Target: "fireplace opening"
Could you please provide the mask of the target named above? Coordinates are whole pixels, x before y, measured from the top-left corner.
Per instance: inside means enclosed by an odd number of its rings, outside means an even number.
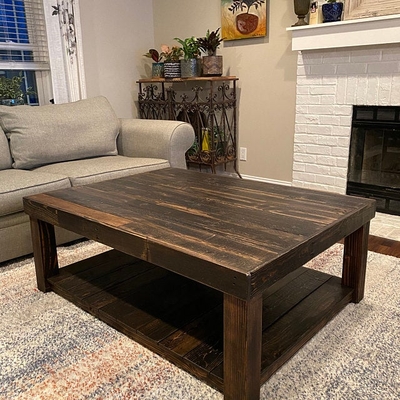
[[[391,214],[400,215],[400,107],[394,106],[354,106],[352,124],[346,194],[372,198],[377,201],[377,211]]]

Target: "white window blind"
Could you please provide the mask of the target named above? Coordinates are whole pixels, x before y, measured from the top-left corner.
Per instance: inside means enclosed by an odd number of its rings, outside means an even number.
[[[0,0],[0,69],[9,70],[50,70],[49,63],[45,20],[43,6],[43,0]]]

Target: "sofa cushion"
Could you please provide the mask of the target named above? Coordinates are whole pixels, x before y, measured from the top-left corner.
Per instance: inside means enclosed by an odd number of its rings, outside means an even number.
[[[39,166],[57,162],[117,154],[116,141],[119,130],[119,121],[107,99],[102,96],[70,103],[35,107],[25,105],[12,107],[0,106],[0,124],[9,139],[14,168],[30,169]]]
[[[9,148],[8,140],[2,129],[0,127],[0,170],[11,168],[12,162],[11,156]]]
[[[0,216],[11,214],[18,212],[23,211],[23,203],[22,198],[25,196],[58,189],[70,187],[70,180],[63,174],[57,175],[23,170],[9,169],[0,171]]]
[[[167,168],[170,166],[168,161],[164,159],[117,156],[106,156],[102,157],[72,161],[48,165],[37,168],[33,171],[55,174],[61,174],[68,175],[71,182],[72,186],[77,186],[94,183],[110,179],[114,179],[130,175],[158,169]]]

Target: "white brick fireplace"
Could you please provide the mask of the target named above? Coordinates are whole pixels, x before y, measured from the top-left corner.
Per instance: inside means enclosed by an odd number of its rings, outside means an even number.
[[[345,193],[353,105],[400,105],[400,45],[393,44],[356,48],[302,51],[298,55],[295,142],[293,172],[293,184],[298,186],[323,189],[341,193]]]
[[[294,147],[293,184],[295,186],[345,193],[346,187],[352,113],[352,105],[400,105],[400,15],[393,16],[315,25],[303,28],[288,28],[292,31],[293,41],[292,48],[298,51],[296,113]]]

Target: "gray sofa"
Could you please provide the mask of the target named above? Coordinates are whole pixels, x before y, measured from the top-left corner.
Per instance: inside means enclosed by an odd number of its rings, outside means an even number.
[[[175,121],[129,119],[118,119],[106,98],[102,96],[71,103],[36,107],[24,106],[0,107],[0,262],[32,253],[29,219],[23,211],[22,198],[27,195],[96,182],[168,167],[186,168],[185,153],[194,142],[194,132],[191,124]],[[56,233],[58,245],[76,239],[77,235],[57,228]]]

